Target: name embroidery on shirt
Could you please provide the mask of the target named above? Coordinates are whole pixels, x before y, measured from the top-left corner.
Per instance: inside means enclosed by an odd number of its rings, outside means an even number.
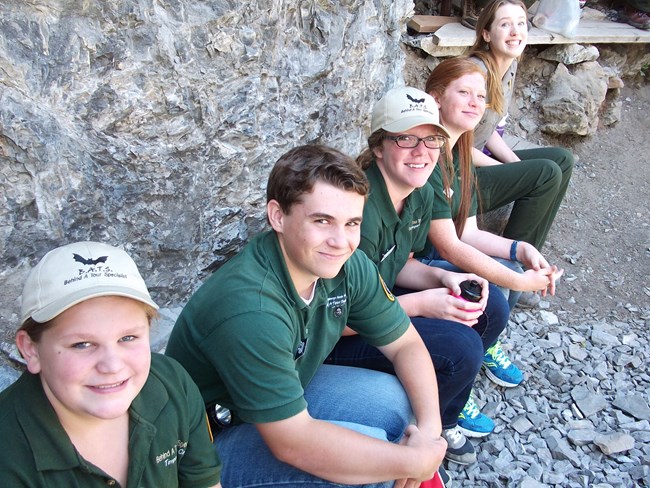
[[[421,219],[417,219],[417,220],[412,221],[408,229],[410,231],[411,231],[420,227],[421,223]]]
[[[156,455],[155,459],[157,464],[163,463],[163,466],[170,467],[175,465],[179,457],[183,457],[186,451],[188,443],[187,441],[178,440],[171,448],[164,452],[160,454]]]

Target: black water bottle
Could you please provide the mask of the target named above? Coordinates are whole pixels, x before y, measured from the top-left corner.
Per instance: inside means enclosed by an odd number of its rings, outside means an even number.
[[[479,302],[481,298],[482,286],[475,280],[467,280],[460,283],[460,287],[461,291],[460,297],[470,302]]]

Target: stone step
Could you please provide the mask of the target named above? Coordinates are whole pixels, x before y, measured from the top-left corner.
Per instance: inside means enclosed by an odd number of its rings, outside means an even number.
[[[624,23],[614,22],[607,19],[597,20],[586,20],[582,19],[578,26],[576,34],[572,39],[534,27],[529,31],[528,40],[528,45],[545,44],[569,44],[573,43],[590,44],[617,43],[650,43],[650,31],[641,30]],[[438,46],[470,46],[475,42],[475,31],[468,28],[457,22],[450,22],[443,25],[433,34]]]
[[[650,43],[650,32],[638,29],[625,23],[615,22],[608,19],[600,12],[594,9],[585,8],[575,36],[570,38],[534,27],[529,31],[528,40],[529,45],[574,44],[593,44]],[[430,55],[440,57],[462,55],[475,41],[475,31],[462,25],[459,17],[444,17],[417,15],[409,21],[408,26],[411,32],[431,33],[425,36],[421,34],[413,36],[406,36],[405,41],[409,44],[419,47]]]

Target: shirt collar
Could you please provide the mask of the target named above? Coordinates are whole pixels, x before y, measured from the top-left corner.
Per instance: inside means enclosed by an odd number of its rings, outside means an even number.
[[[286,263],[277,235],[274,231],[269,231],[259,239],[258,245],[264,248],[268,252],[270,259],[270,266],[274,273],[285,290],[289,298],[297,308],[302,309],[308,307],[295,288],[292,281],[287,268]],[[336,277],[329,279],[318,279],[314,295],[315,298],[322,296],[322,289],[328,296],[330,291],[335,290],[345,278],[346,262]]]
[[[67,434],[60,423],[53,408],[46,396],[42,386],[40,376],[26,372],[18,381],[24,385],[23,392],[27,394],[20,397],[16,402],[16,415],[19,423],[22,428],[34,457],[35,466],[39,471],[48,470],[67,470],[82,465],[82,460],[78,455]]]
[[[383,175],[375,161],[365,172],[370,183],[371,191],[370,199],[377,208],[380,218],[387,228],[392,228],[400,222],[410,222],[411,216],[414,212],[415,199],[419,199],[420,188],[415,188],[406,198],[400,215],[398,215],[393,204],[386,185]]]

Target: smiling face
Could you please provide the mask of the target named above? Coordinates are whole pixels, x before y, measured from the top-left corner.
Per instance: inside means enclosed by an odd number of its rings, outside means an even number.
[[[18,346],[27,362],[30,373],[39,374],[46,395],[64,426],[97,420],[115,419],[127,413],[131,403],[141,390],[148,377],[151,357],[149,346],[149,321],[143,304],[128,298],[116,296],[91,298],[70,308],[53,319],[51,326],[44,330],[38,342],[33,342],[25,331],[19,331],[16,338]]]
[[[358,246],[360,241],[360,228],[365,197],[354,191],[347,191],[317,180],[311,192],[303,194],[299,202],[293,204],[286,214],[276,200],[270,200],[267,205],[267,214],[272,227],[277,233],[290,276],[298,293],[306,299],[310,296],[313,283],[319,278],[333,278],[338,274],[344,264]]]
[[[457,139],[462,133],[473,130],[482,118],[486,105],[486,85],[485,78],[480,73],[474,72],[460,77],[450,82],[441,95],[436,97],[440,108],[441,121],[450,132],[453,139]]]
[[[384,139],[379,147],[373,149],[377,164],[383,176],[390,195],[393,200],[404,198],[415,189],[424,186],[434,169],[440,155],[441,148],[433,149],[427,148],[422,140],[415,148],[405,148],[399,147],[395,140]],[[432,125],[420,125],[399,133],[388,133],[389,136],[411,135],[421,138],[432,136],[441,136],[440,131]]]
[[[507,3],[497,9],[493,20],[489,28],[482,31],[482,35],[485,42],[489,43],[490,51],[497,57],[501,57],[509,59],[514,59],[518,57],[522,54],[527,42],[528,34],[527,19],[526,12],[520,6]]]

